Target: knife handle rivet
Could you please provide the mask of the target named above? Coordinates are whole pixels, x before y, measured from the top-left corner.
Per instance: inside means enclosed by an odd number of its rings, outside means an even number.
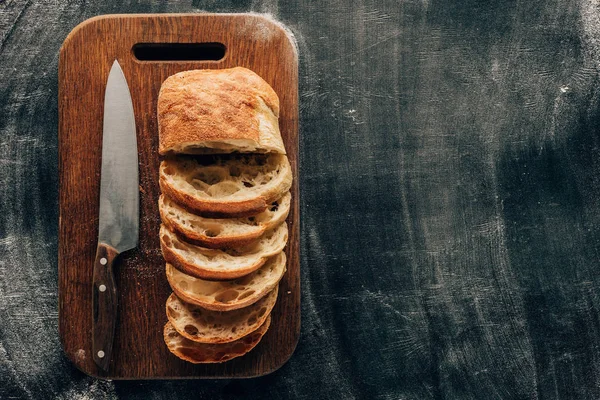
[[[100,264],[102,265],[106,265],[107,263],[107,259],[103,257],[103,258],[100,259]]]
[[[106,287],[104,284],[101,284],[98,289],[99,289],[100,292],[105,292],[107,288]]]
[[[97,354],[99,358],[103,358],[105,355],[104,351],[100,350]]]

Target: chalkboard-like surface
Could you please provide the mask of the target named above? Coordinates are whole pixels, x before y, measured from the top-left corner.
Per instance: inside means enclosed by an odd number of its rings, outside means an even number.
[[[265,17],[253,15],[127,15],[98,17],[81,24],[68,36],[61,50],[59,68],[59,207],[60,217],[59,240],[59,305],[60,333],[66,354],[83,372],[112,379],[223,377],[246,377],[263,375],[280,367],[291,355],[297,343],[300,325],[299,247],[297,149],[298,100],[297,95],[297,55],[294,45],[284,28]],[[287,272],[280,284],[279,298],[273,311],[271,327],[259,345],[247,355],[222,364],[194,365],[171,355],[163,341],[162,327],[166,323],[165,302],[171,291],[165,276],[165,263],[161,255],[158,234],[160,223],[157,203],[160,192],[158,185],[158,168],[159,164],[156,107],[158,92],[164,79],[179,71],[201,68],[225,68],[242,65],[254,71],[270,83],[280,97],[280,127],[295,178],[292,190],[293,201],[288,220],[289,232]],[[136,119],[140,172],[140,240],[137,248],[120,256],[116,261],[115,275],[119,296],[119,309],[112,363],[107,375],[97,369],[91,356],[92,301],[92,272],[97,238],[104,90],[110,67],[116,58],[121,64],[131,92]],[[132,50],[137,43],[222,43],[226,49],[225,57],[218,61],[138,61]]]

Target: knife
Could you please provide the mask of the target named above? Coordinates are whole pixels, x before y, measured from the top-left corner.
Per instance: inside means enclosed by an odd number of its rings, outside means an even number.
[[[102,150],[98,243],[93,272],[93,327],[92,348],[94,361],[101,370],[108,372],[111,359],[117,318],[118,298],[113,269],[116,257],[121,253],[137,247],[139,232],[139,194],[138,171],[138,154],[135,122],[131,95],[123,72],[117,60],[115,60],[109,74],[105,91]]]

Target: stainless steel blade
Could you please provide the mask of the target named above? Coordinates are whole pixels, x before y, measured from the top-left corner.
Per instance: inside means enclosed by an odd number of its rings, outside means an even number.
[[[119,63],[115,60],[110,70],[105,93],[101,175],[99,225],[99,242],[107,244],[115,248],[119,253],[128,250],[137,246],[139,231],[139,192],[138,169],[138,154],[135,121],[131,96],[125,77]]]

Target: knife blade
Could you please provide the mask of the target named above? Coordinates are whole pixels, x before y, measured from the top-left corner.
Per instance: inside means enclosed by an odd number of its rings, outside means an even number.
[[[109,74],[105,92],[102,149],[98,242],[93,274],[93,327],[92,348],[94,361],[101,370],[108,372],[111,359],[116,325],[118,304],[117,290],[114,277],[113,266],[118,255],[137,246],[139,234],[139,203],[138,154],[135,121],[132,100],[125,76],[117,60],[115,60]]]

